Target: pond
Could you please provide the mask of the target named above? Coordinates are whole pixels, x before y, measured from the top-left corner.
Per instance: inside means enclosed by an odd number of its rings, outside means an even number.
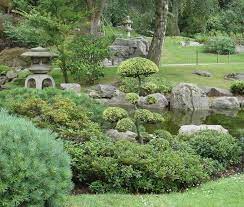
[[[156,126],[156,128],[162,128],[176,135],[182,125],[188,125],[192,124],[197,125],[203,124],[212,125],[220,125],[229,130],[230,134],[238,138],[243,137],[244,137],[244,110],[240,111],[224,111],[220,112],[206,111],[197,111],[193,112],[189,111],[185,112],[177,111],[172,111],[160,112],[162,115],[162,112],[166,120],[163,124],[163,126]],[[155,126],[151,126],[147,129],[152,132],[154,128],[155,130]]]

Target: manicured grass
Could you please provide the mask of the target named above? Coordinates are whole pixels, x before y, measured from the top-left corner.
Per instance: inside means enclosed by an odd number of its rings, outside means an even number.
[[[198,188],[192,189],[187,192],[181,193],[177,193],[158,195],[122,195],[118,194],[92,195],[88,195],[72,196],[67,199],[67,207],[144,207],[142,206],[149,207],[244,207],[244,174],[241,175],[235,176],[229,178],[221,179],[217,181],[212,181]]]
[[[192,63],[196,63],[196,52],[198,49],[199,53],[199,63],[217,63],[217,55],[215,54],[204,53],[204,47],[182,47],[179,43],[185,39],[186,38],[178,37],[167,37],[165,41],[164,50],[162,56],[162,64],[177,64]],[[244,62],[244,54],[242,53],[243,54],[238,54],[230,55],[229,59],[230,63],[243,62]],[[228,55],[219,55],[219,63],[228,63]]]
[[[241,64],[215,64],[199,66],[164,66],[160,68],[160,72],[156,75],[171,81],[174,85],[175,84],[182,82],[186,82],[193,83],[197,84],[201,86],[213,86],[223,88],[229,88],[232,82],[232,81],[224,79],[224,76],[229,73],[233,73],[244,72],[244,62],[243,64],[239,63]],[[117,69],[115,68],[107,68],[105,71],[105,77],[99,82],[104,83],[111,83],[116,82],[117,79],[118,81]],[[203,77],[192,74],[193,70],[203,70],[208,71],[212,73],[213,77],[207,78],[208,77]]]

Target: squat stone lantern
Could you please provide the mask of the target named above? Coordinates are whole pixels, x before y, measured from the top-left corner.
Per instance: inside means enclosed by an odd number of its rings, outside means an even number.
[[[124,22],[123,23],[124,26],[126,31],[127,31],[127,35],[130,39],[131,35],[132,30],[133,32],[132,26],[133,22],[130,18],[130,16],[127,16]]]
[[[53,78],[47,73],[51,71],[51,62],[52,58],[57,57],[57,54],[50,52],[49,49],[41,47],[36,47],[38,48],[33,48],[29,51],[22,54],[22,56],[31,58],[31,66],[29,69],[30,72],[34,74],[30,75],[26,78],[25,85],[26,88],[31,88],[42,89],[48,87],[55,87],[55,83]]]

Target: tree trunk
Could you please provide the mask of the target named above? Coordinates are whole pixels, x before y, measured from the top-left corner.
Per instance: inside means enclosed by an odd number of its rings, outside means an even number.
[[[180,0],[173,0],[172,3],[172,12],[173,16],[172,25],[172,35],[177,36],[181,35],[180,34],[180,31],[178,23],[180,22],[178,22],[179,20],[179,3],[178,1]]]
[[[168,0],[154,0],[156,9],[155,16],[156,20],[155,21],[155,29],[152,41],[149,52],[148,57],[148,59],[153,60],[151,61],[155,62],[159,67],[161,58],[163,45],[165,37],[167,24],[168,12]]]
[[[100,30],[101,24],[101,19],[104,8],[105,8],[106,0],[86,0],[87,6],[91,13],[90,18],[90,34],[94,35],[98,35]]]

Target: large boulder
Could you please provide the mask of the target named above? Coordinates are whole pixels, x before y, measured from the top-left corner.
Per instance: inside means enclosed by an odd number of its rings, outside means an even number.
[[[14,67],[19,68],[28,67],[30,64],[30,59],[22,56],[20,55],[27,51],[27,49],[25,48],[21,48],[17,47],[15,48],[8,48],[1,51],[0,56],[0,64],[9,66],[10,67]]]
[[[224,89],[213,87],[202,87],[203,91],[207,94],[208,97],[216,97],[229,96],[229,97],[234,95],[229,91],[231,90]]]
[[[179,131],[179,134],[186,135],[190,135],[203,131],[209,130],[218,131],[216,132],[227,134],[228,132],[228,130],[224,128],[220,125],[198,125],[200,126],[194,125],[184,125],[183,127],[182,125]]]
[[[209,109],[209,105],[208,98],[203,90],[197,86],[193,84],[185,83],[180,83],[175,87],[173,88],[171,96],[170,106],[172,109],[189,110],[193,111],[196,110],[207,110]]]
[[[210,107],[213,109],[218,110],[239,110],[240,108],[240,104],[238,98],[234,97],[217,97],[219,98],[215,98],[211,99],[210,103]]]
[[[90,92],[90,96],[94,98],[106,98],[110,99],[116,95],[116,90],[117,90],[115,86],[111,85],[107,85],[99,84],[100,85],[96,85],[92,91]]]
[[[81,87],[80,84],[72,83],[63,83],[61,84],[60,85],[60,86],[62,90],[71,91],[78,93],[82,92],[81,91]]]
[[[133,142],[137,140],[135,140],[137,136],[137,134],[136,133],[129,131],[124,132],[120,132],[117,130],[111,129],[107,131],[106,134],[108,137],[112,138],[112,139],[117,141],[118,140],[124,139],[126,140],[133,141]]]
[[[142,37],[138,37],[136,38],[131,38],[127,39],[123,38],[117,38],[114,42],[110,47],[110,50],[113,55],[113,64],[118,64],[124,60],[135,57],[145,57],[148,55],[150,44],[150,42],[146,39]]]
[[[145,97],[140,97],[139,103],[139,107],[140,106],[144,108],[159,110],[164,109],[169,105],[169,103],[167,99],[164,95],[159,93],[154,93],[156,94],[152,94]],[[147,100],[148,100],[149,97],[151,97],[155,98],[156,101],[157,99],[156,103],[152,104],[149,104]]]

